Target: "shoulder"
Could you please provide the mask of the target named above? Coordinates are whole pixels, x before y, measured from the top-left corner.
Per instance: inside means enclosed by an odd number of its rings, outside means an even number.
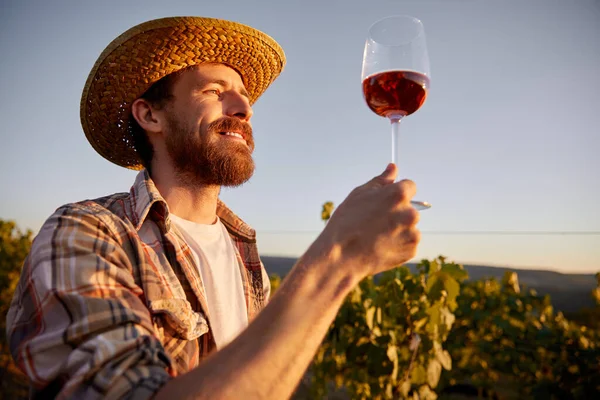
[[[33,241],[30,255],[35,259],[46,259],[50,257],[56,257],[58,248],[73,255],[78,252],[98,252],[109,251],[117,246],[121,247],[128,242],[131,235],[135,233],[135,229],[129,218],[128,207],[128,193],[120,193],[109,196],[65,204],[57,208],[45,221]]]
[[[120,232],[128,225],[130,225],[131,203],[128,193],[116,193],[111,195],[94,199],[89,199],[62,205],[56,209],[52,215],[46,221],[42,229],[49,227],[55,228],[60,227],[78,227],[83,228],[88,224],[93,224],[97,229],[101,229],[105,228],[114,233]]]

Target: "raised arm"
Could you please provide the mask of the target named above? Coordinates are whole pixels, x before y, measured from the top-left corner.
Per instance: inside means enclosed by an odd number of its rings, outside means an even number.
[[[396,166],[391,166],[381,175],[353,191],[338,208],[319,237],[300,259],[266,307],[237,339],[207,359],[196,369],[167,383],[156,396],[156,400],[189,399],[284,399],[290,397],[303,375],[347,294],[362,278],[405,262],[414,256],[419,239],[419,231],[415,228],[419,214],[408,204],[415,191],[413,182],[392,183],[396,173]]]

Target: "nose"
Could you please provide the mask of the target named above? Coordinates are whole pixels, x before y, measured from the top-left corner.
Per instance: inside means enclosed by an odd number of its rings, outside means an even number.
[[[248,98],[240,93],[235,91],[230,91],[225,102],[224,107],[225,108],[224,113],[229,116],[235,117],[247,122],[249,121],[253,114],[253,111]]]

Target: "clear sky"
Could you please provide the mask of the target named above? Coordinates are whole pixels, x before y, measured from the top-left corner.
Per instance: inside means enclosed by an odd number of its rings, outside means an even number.
[[[14,219],[21,227],[37,231],[49,214],[63,203],[129,190],[136,173],[110,164],[94,152],[84,137],[79,118],[79,101],[85,80],[98,55],[112,39],[137,23],[164,16],[195,15],[235,20],[259,28],[276,39],[286,51],[288,63],[282,75],[253,107],[257,170],[252,180],[241,188],[223,190],[222,199],[258,231],[259,248],[264,255],[300,255],[323,227],[319,217],[322,203],[331,199],[337,206],[351,189],[382,171],[390,157],[390,123],[368,110],[362,98],[360,80],[362,51],[368,27],[376,20],[391,14],[411,14],[424,22],[431,63],[432,80],[429,96],[423,108],[402,122],[400,173],[418,183],[418,198],[430,201],[434,207],[422,213],[420,227],[424,234],[417,258],[444,255],[455,261],[576,272],[600,272],[600,235],[448,234],[444,232],[487,231],[600,232],[600,73],[600,1],[518,0],[489,1],[483,0],[318,0],[285,1],[277,0],[62,1],[2,0],[0,4],[0,219]]]

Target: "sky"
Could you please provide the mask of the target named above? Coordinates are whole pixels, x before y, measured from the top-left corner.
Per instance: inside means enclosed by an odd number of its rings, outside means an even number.
[[[369,26],[378,19],[395,14],[410,14],[424,23],[431,66],[431,87],[424,107],[401,122],[399,175],[417,182],[417,198],[431,202],[434,207],[421,213],[422,240],[415,260],[443,255],[453,261],[577,273],[600,271],[600,132],[598,116],[600,105],[600,0],[517,0],[315,0],[124,1],[0,0],[0,219],[16,221],[21,228],[36,231],[59,205],[129,190],[137,173],[114,165],[97,155],[84,137],[79,118],[79,102],[87,75],[102,50],[118,35],[141,21],[168,16],[189,15],[235,20],[261,30],[280,42],[288,61],[282,74],[254,106],[255,159],[257,167],[254,177],[241,188],[224,188],[220,198],[257,231],[259,250],[264,255],[300,256],[324,227],[319,214],[325,200],[338,205],[352,189],[380,173],[389,162],[391,138],[389,121],[370,112],[362,97],[360,79],[363,48]]]

